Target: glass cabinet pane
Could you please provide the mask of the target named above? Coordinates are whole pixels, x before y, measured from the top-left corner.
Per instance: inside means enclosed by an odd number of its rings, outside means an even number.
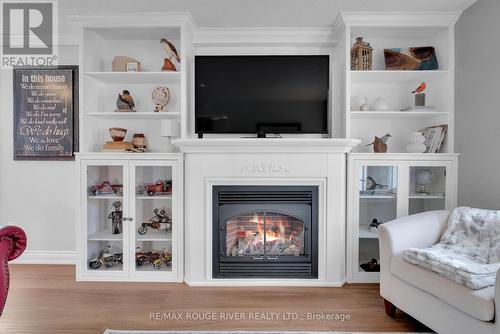
[[[445,191],[446,187],[446,167],[436,167],[415,166],[410,167],[409,176],[410,182],[409,187],[410,191],[409,198],[409,215],[432,210],[438,210],[445,209],[445,201],[446,195]]]
[[[122,216],[123,216],[123,166],[87,166],[87,260],[88,270],[111,271],[123,271],[123,250],[124,245]]]
[[[172,229],[175,224],[172,215],[172,194],[174,190],[172,187],[172,166],[136,166],[135,173],[135,215],[134,219],[135,229],[135,267],[137,271],[172,271]]]
[[[359,237],[358,270],[361,272],[378,272],[380,268],[379,264],[378,225],[385,222],[395,219],[397,216],[397,193],[398,189],[397,180],[398,171],[396,166],[362,166],[360,170],[359,191]]]

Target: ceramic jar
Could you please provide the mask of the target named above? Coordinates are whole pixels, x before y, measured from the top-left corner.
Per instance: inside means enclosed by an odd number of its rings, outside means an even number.
[[[389,109],[389,105],[387,101],[381,96],[374,101],[372,105],[372,109],[375,111],[388,111]]]
[[[146,139],[143,133],[136,133],[133,135],[132,142],[134,148],[139,149],[146,149]]]
[[[426,150],[425,139],[424,135],[420,132],[415,132],[410,135],[408,139],[409,141],[408,145],[406,147],[406,151],[409,153],[424,153]]]

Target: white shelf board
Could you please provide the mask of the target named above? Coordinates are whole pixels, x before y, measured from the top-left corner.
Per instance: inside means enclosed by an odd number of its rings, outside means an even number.
[[[118,200],[122,199],[123,198],[122,196],[112,195],[89,195],[88,198],[91,199],[109,200],[113,199]]]
[[[374,233],[369,230],[369,226],[361,225],[359,227],[359,238],[364,239],[378,239],[379,236],[378,233]]]
[[[350,111],[349,113],[353,119],[365,119],[382,118],[389,119],[396,118],[394,119],[424,118],[428,118],[445,116],[449,116],[449,112],[437,111]]]
[[[392,82],[403,82],[422,81],[445,78],[449,78],[449,71],[438,70],[416,71],[408,71],[385,70],[372,70],[370,71],[351,71],[351,81],[354,83],[369,83]]]
[[[172,231],[165,232],[165,230],[160,230],[160,231],[152,229],[153,228],[148,227],[147,233],[143,235],[140,235],[136,230],[136,240],[140,242],[147,241],[172,241]]]
[[[155,84],[180,83],[180,72],[86,72],[85,75],[98,81],[102,83],[113,84],[122,84],[126,83],[135,84]]]
[[[119,241],[123,240],[123,234],[112,234],[110,229],[108,230],[104,230],[98,231],[89,235],[88,236],[87,240],[90,241]]]
[[[366,194],[361,194],[359,197],[360,199],[365,200],[384,199],[396,200],[396,194],[376,194],[372,195]]]
[[[151,264],[147,263],[148,264],[144,264],[141,266],[136,268],[135,270],[138,272],[170,272],[172,271],[172,267],[171,265],[167,266],[163,266],[159,269],[157,269],[153,268]]]
[[[409,195],[409,199],[444,199],[445,197],[445,195],[439,194],[421,194],[413,193]]]
[[[165,112],[90,112],[86,115],[94,117],[113,118],[122,119],[128,118],[135,119],[156,119],[176,117],[180,117],[180,112],[170,112]]]
[[[168,195],[156,195],[152,196],[146,195],[136,195],[136,199],[141,200],[158,200],[165,199],[170,200],[172,199],[172,195],[170,194]]]

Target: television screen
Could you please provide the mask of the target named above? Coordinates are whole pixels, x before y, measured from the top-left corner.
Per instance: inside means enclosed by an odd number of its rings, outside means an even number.
[[[243,134],[288,133],[327,133],[329,78],[329,56],[301,56],[195,56],[195,133],[239,133]]]

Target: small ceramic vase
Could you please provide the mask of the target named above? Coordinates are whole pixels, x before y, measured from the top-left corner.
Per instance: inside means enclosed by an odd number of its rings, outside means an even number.
[[[359,95],[355,95],[351,100],[351,111],[361,111],[363,105],[367,105],[367,99],[365,96]]]
[[[109,131],[110,135],[114,142],[119,142],[123,141],[126,135],[127,131],[127,129],[115,127],[111,128],[109,128]]]
[[[387,101],[382,97],[380,96],[374,101],[372,105],[372,109],[375,111],[388,111],[389,109],[389,105]]]
[[[409,153],[424,153],[426,150],[425,139],[424,135],[420,132],[413,132],[409,137],[409,142],[407,146],[406,147],[406,151]]]

